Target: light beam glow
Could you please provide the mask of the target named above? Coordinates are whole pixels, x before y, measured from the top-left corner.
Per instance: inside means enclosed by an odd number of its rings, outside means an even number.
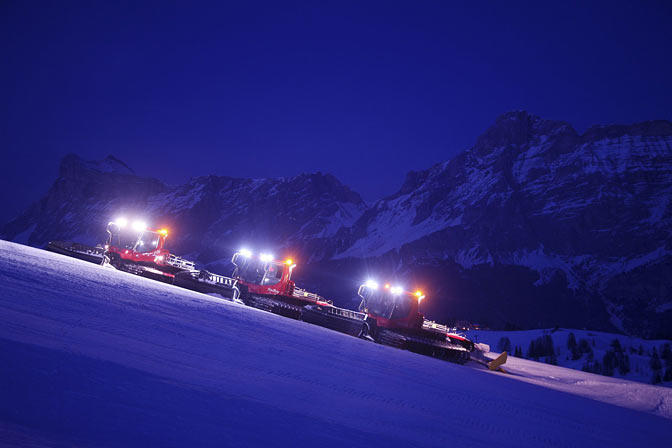
[[[132,226],[133,230],[140,232],[146,230],[147,226],[145,222],[141,221],[137,220],[139,221],[134,221]]]
[[[245,248],[243,248],[240,250],[240,254],[245,257],[248,258],[252,257],[252,252],[249,250]]]

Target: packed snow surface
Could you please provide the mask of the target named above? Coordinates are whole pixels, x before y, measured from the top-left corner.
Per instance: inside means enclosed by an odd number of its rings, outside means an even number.
[[[0,440],[6,446],[335,446],[510,447],[569,446],[651,447],[668,446],[672,436],[672,390],[516,359],[512,360],[509,376],[470,366],[460,366],[379,345],[211,297],[21,245],[0,241]]]

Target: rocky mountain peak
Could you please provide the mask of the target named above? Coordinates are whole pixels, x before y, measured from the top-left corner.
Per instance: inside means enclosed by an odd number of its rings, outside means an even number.
[[[669,137],[672,133],[672,122],[665,120],[656,120],[638,123],[630,125],[598,125],[590,127],[581,137],[588,140],[616,139],[626,135],[648,137]]]
[[[314,195],[327,195],[341,202],[347,202],[357,204],[364,204],[361,196],[342,183],[334,176],[328,173],[319,172],[302,174],[288,180],[290,186],[302,188]]]
[[[408,172],[400,190],[394,197],[407,194],[412,192],[417,189],[427,180],[430,170],[422,170],[418,171],[410,171]]]
[[[511,146],[523,147],[532,143],[534,139],[544,135],[552,135],[560,133],[564,133],[576,136],[576,131],[567,123],[562,121],[548,120],[543,119],[526,111],[511,111],[499,116],[491,127],[486,130],[484,134],[479,137],[473,150],[482,154],[490,152],[494,149]]]
[[[61,159],[59,170],[59,176],[62,178],[79,178],[84,172],[91,171],[99,173],[109,173],[131,175],[135,175],[134,170],[130,168],[127,164],[112,155],[108,155],[105,159],[97,161],[88,161],[75,154],[68,154]]]

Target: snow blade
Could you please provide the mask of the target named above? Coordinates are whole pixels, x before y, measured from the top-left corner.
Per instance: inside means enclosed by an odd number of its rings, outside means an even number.
[[[471,360],[486,367],[492,371],[496,371],[504,373],[509,373],[500,366],[505,364],[507,360],[508,356],[507,352],[503,352],[493,360],[485,356],[486,351],[481,350],[480,344],[476,344],[476,349],[470,353],[470,360]]]
[[[501,370],[501,365],[505,364],[507,359],[508,355],[506,351],[502,352],[498,357],[491,361],[487,364],[489,370],[506,372],[502,369]]]

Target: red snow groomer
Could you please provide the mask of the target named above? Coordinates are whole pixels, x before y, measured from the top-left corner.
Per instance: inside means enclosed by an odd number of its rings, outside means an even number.
[[[362,299],[359,310],[367,315],[368,332],[373,333],[374,340],[384,344],[459,363],[463,363],[470,359],[469,353],[474,350],[474,343],[465,337],[450,331],[447,326],[425,319],[419,310],[419,304],[426,296],[419,290],[412,292],[404,291],[402,287],[385,284],[381,289],[375,281],[370,281],[359,287],[358,294]]]
[[[288,317],[296,319],[300,317],[302,308],[306,305],[319,305],[330,306],[331,302],[318,295],[297,287],[291,277],[296,265],[292,259],[276,260],[269,254],[262,253],[257,256],[248,250],[243,249],[233,255],[232,262],[235,267],[232,277],[237,281],[241,300],[247,305]]]
[[[164,228],[156,229],[150,229],[142,221],[135,221],[130,227],[127,219],[120,218],[107,225],[108,238],[105,246],[103,264],[109,264],[117,269],[204,293],[215,293],[235,300],[238,296],[238,291],[233,279],[204,271],[195,270],[195,263],[173,254],[165,247],[168,234],[168,230]],[[207,272],[208,278],[204,280],[198,278]]]
[[[150,229],[144,222],[136,221],[129,227],[128,221],[123,217],[109,223],[107,227],[108,236],[105,247],[104,262],[120,270],[133,273],[169,283],[172,283],[176,273],[194,269],[194,263],[170,253],[165,247],[168,232],[166,228],[156,229]]]
[[[490,349],[486,347],[476,347],[473,342],[444,325],[425,319],[419,310],[419,304],[425,297],[421,291],[409,292],[400,287],[387,284],[381,287],[373,280],[359,287],[358,294],[362,300],[358,312],[331,306],[316,305],[306,306],[302,313],[301,320],[355,336],[369,338],[379,343],[442,359],[461,364],[471,359],[488,363],[488,367],[494,370],[506,360],[506,354],[499,358],[496,365],[490,363],[489,359],[483,357],[483,351]]]

